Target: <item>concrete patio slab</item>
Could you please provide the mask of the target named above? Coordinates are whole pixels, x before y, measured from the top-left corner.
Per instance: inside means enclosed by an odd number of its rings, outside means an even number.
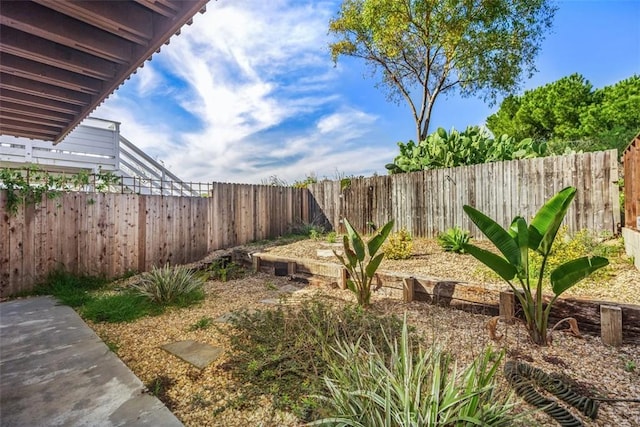
[[[155,397],[146,393],[143,384],[82,320],[74,310],[69,307],[60,305],[52,297],[36,297],[0,303],[0,423],[2,427],[23,426],[182,426],[181,422]]]

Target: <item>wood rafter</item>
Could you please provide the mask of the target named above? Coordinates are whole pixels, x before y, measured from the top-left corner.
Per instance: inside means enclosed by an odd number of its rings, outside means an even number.
[[[199,12],[203,12],[208,0],[137,0],[133,1],[73,0],[0,0],[0,133],[59,142],[148,59]]]

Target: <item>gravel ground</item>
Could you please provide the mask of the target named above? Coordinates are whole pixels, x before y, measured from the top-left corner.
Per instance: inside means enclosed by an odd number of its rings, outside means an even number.
[[[161,344],[190,339],[216,346],[228,347],[215,327],[194,331],[189,328],[204,317],[216,318],[235,309],[268,309],[272,307],[259,302],[267,298],[281,298],[285,294],[281,289],[296,284],[285,278],[261,273],[228,282],[210,281],[206,284],[207,297],[203,303],[192,308],[171,310],[159,317],[144,318],[127,324],[90,324],[94,329],[145,384],[166,384],[162,387],[152,387],[175,414],[188,426],[295,426],[301,424],[290,414],[273,411],[266,396],[254,409],[241,411],[230,409],[219,411],[225,403],[237,396],[238,384],[221,366],[227,360],[225,355],[202,371],[160,349]],[[504,348],[509,356],[527,361],[549,373],[555,372],[569,376],[593,395],[631,399],[640,397],[640,346],[613,348],[603,345],[598,337],[587,336],[581,339],[562,332],[555,332],[553,346],[537,347],[528,343],[526,332],[519,324],[500,327],[505,336],[498,344],[490,341],[485,327],[489,317],[415,302],[406,304],[378,293],[374,295],[372,310],[385,314],[406,315],[427,342],[437,342],[453,353],[460,365],[465,365],[487,345]],[[585,421],[586,426],[640,426],[640,403],[602,403],[597,421]],[[416,245],[425,274],[450,276],[455,272],[455,278],[462,279],[475,268],[470,257],[465,257],[463,265],[458,259],[451,270],[438,269],[438,274],[431,268],[442,268],[442,261],[426,270],[425,263],[440,257],[431,245]],[[283,300],[292,305],[306,297],[329,298],[333,301],[354,302],[352,293],[323,285],[308,285]],[[309,240],[280,250],[294,250],[300,255],[306,252]],[[535,416],[540,425],[557,425],[541,412]],[[639,301],[636,294],[628,302]],[[604,295],[618,295],[596,293],[600,299]],[[628,368],[633,364],[639,367],[634,370]]]

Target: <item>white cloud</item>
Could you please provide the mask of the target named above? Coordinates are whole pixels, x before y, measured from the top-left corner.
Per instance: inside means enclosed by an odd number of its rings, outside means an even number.
[[[333,66],[327,48],[327,24],[335,9],[335,3],[292,0],[239,0],[232,2],[209,3],[206,14],[196,16],[192,26],[187,27],[154,57],[152,67],[147,64],[132,81],[137,82],[136,91],[120,90],[130,96],[114,96],[95,113],[122,122],[122,134],[152,155],[161,157],[174,173],[188,181],[218,181],[257,182],[274,174],[291,181],[310,173],[331,177],[337,170],[350,174],[369,174],[379,168],[394,155],[387,149],[357,146],[353,141],[366,135],[375,124],[376,116],[345,104],[344,98],[334,87],[341,71]],[[198,123],[188,131],[172,129],[171,115],[160,117],[141,110],[135,98],[159,94],[165,95],[162,102],[193,116]],[[180,89],[166,90],[178,82]]]

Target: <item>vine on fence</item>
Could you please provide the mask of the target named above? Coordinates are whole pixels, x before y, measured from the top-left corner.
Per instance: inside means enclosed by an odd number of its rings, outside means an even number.
[[[7,197],[6,208],[11,215],[16,214],[20,205],[34,205],[40,202],[44,194],[49,199],[54,199],[69,191],[83,191],[91,187],[98,192],[106,192],[113,186],[119,184],[121,178],[111,171],[100,171],[96,174],[90,174],[85,170],[71,175],[51,173],[43,170],[36,166],[31,166],[24,169],[18,169],[4,168],[0,169],[0,190],[6,190]]]

